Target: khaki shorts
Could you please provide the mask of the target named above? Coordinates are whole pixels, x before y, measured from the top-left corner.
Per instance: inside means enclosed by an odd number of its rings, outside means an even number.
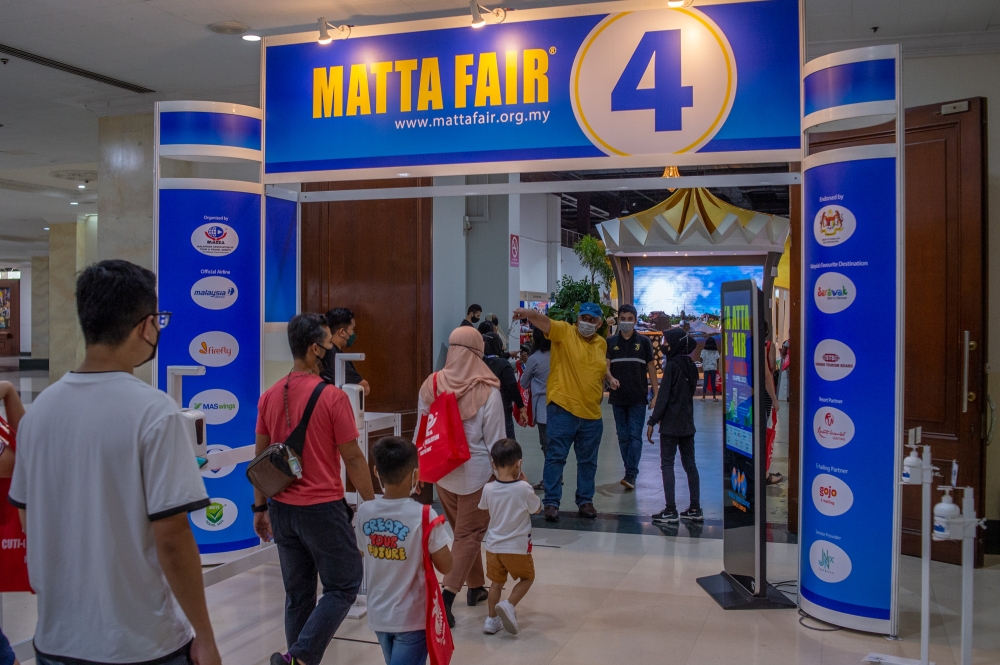
[[[512,579],[534,581],[535,573],[532,554],[524,554],[494,553],[486,551],[487,577],[493,582],[499,584],[505,584],[509,575]]]

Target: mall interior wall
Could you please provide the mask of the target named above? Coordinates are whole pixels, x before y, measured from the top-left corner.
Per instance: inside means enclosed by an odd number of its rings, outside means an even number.
[[[31,284],[31,329],[29,339],[29,350],[33,359],[49,359],[49,256],[32,257],[31,262],[32,279]]]
[[[990,102],[987,107],[988,117],[988,230],[989,246],[986,251],[988,268],[989,306],[987,353],[989,393],[995,401],[1000,399],[1000,367],[996,367],[1000,351],[1000,78],[995,73],[1000,70],[1000,53],[989,54],[911,58],[905,60],[903,70],[903,85],[905,105],[910,107],[978,96],[986,97]],[[986,519],[1000,520],[1000,446],[995,442],[985,450],[987,458],[986,481]]]
[[[466,241],[464,229],[464,220],[466,212],[466,197],[436,197],[433,201],[432,256],[433,358],[434,369],[438,370],[443,367],[446,359],[448,336],[466,314],[467,307],[466,262]],[[434,186],[461,185],[465,183],[465,176],[434,177]]]

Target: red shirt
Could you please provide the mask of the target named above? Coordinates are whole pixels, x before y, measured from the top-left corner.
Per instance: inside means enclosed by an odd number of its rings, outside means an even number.
[[[331,385],[324,390],[315,407],[307,429],[302,458],[303,477],[274,498],[280,502],[293,505],[311,505],[341,500],[344,496],[339,445],[358,439],[358,433],[349,399],[343,391]],[[301,419],[314,388],[322,379],[317,375],[293,372],[288,385],[288,415],[291,427],[285,413],[284,392],[287,378],[283,378],[264,393],[259,400],[256,433],[269,436],[272,444],[284,442]]]

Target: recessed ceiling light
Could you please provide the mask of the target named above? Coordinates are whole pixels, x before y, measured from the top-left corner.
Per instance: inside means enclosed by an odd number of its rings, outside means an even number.
[[[77,202],[73,201],[75,202],[70,202],[70,205],[79,205],[79,202]]]
[[[249,30],[249,26],[239,21],[225,21],[209,25],[208,29],[214,33],[224,35],[228,35],[233,36],[238,35],[242,35]]]
[[[44,227],[43,230],[48,231],[51,229],[48,227]]]
[[[254,34],[246,34],[242,36],[242,40],[253,42],[257,42],[261,41],[261,36]]]
[[[86,185],[84,184],[79,184],[78,187],[78,189],[85,189],[86,187]]]

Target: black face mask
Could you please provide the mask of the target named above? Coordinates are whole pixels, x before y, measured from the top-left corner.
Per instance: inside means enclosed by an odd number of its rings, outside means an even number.
[[[158,344],[161,333],[158,331],[157,337],[155,343],[151,343],[143,336],[143,340],[153,348],[148,358],[134,367],[139,367],[149,362],[155,358],[157,351]]]
[[[321,373],[328,373],[333,374],[335,370],[335,363],[336,353],[332,353],[334,346],[327,348],[320,345],[320,348],[323,348],[325,352],[323,356],[318,359],[320,363]]]
[[[480,322],[480,316],[473,316],[470,323],[477,324]]]

